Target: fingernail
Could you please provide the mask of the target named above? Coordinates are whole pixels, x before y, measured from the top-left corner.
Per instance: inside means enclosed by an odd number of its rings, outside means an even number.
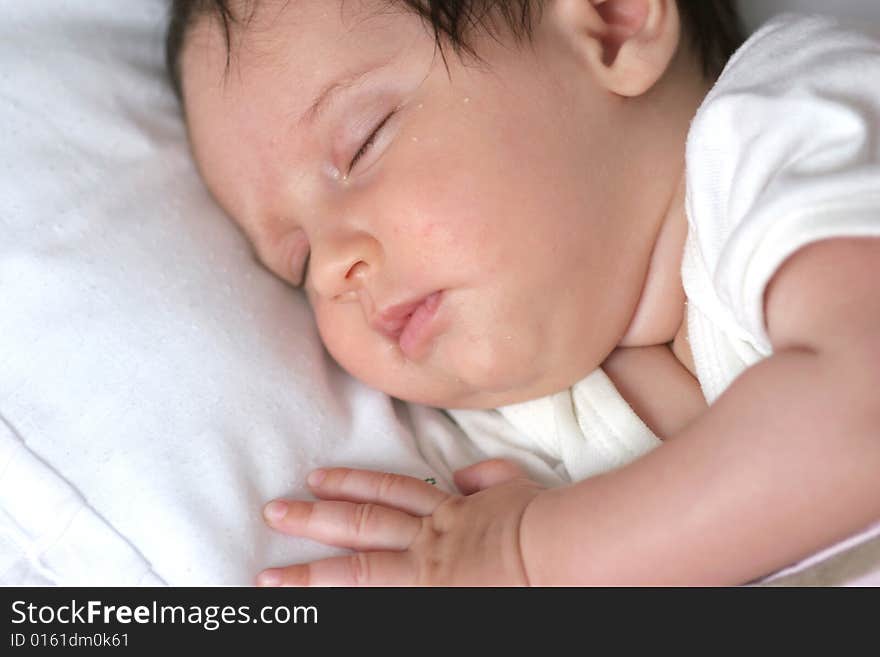
[[[287,513],[288,508],[286,503],[281,501],[274,501],[264,506],[264,516],[271,521],[277,521],[283,518]]]
[[[265,587],[278,586],[281,582],[281,576],[278,570],[266,570],[259,574],[257,578],[257,586]]]
[[[319,486],[324,479],[326,475],[326,471],[322,469],[319,469],[312,472],[308,475],[307,480],[309,486],[314,487]]]

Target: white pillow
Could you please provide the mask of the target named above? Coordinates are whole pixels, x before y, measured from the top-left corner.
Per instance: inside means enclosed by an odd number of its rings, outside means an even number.
[[[208,197],[191,162],[176,101],[164,79],[163,56],[166,0],[0,0],[0,406],[0,582],[78,584],[249,584],[262,568],[340,552],[270,532],[260,518],[263,504],[277,495],[305,496],[304,476],[313,466],[338,464],[391,469],[448,482],[449,473],[438,461],[429,468],[413,439],[409,408],[348,378],[324,353],[304,297],[274,279],[254,262],[243,238]],[[454,444],[456,430],[436,410],[414,409],[434,438]]]

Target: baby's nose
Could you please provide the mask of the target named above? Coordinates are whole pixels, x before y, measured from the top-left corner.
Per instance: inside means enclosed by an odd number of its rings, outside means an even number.
[[[346,240],[324,245],[312,244],[311,249],[309,276],[314,290],[324,298],[336,301],[348,301],[357,299],[357,292],[365,287],[378,261],[378,249],[374,239],[366,235],[359,235]]]

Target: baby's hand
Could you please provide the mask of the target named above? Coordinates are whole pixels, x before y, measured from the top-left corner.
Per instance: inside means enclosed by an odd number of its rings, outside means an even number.
[[[455,472],[455,483],[466,495],[450,495],[421,480],[401,475],[340,468],[317,470],[308,477],[311,490],[323,501],[313,502],[282,500],[269,503],[263,511],[269,525],[287,534],[311,538],[324,543],[356,550],[355,554],[263,571],[256,580],[259,586],[288,586],[529,585],[520,549],[520,523],[527,506],[543,489],[525,477],[518,467],[504,460],[489,460]]]

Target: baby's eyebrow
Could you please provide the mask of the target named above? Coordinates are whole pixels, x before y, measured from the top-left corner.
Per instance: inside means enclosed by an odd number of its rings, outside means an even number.
[[[325,85],[297,122],[297,127],[309,127],[319,120],[329,107],[346,91],[352,88],[389,64],[391,60],[383,60],[379,62],[374,62],[352,73],[347,73]]]

